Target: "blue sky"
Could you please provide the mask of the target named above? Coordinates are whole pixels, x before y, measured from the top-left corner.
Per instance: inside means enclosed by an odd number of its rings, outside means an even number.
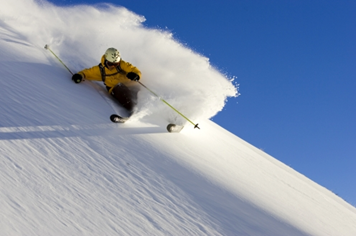
[[[126,7],[137,14],[145,16],[147,27],[164,29],[172,32],[175,38],[195,51],[209,58],[212,65],[230,77],[236,77],[235,83],[240,84],[240,97],[229,99],[224,109],[212,119],[218,124],[335,193],[353,205],[356,206],[356,5],[354,0],[226,0],[222,1],[206,0],[202,1],[182,0],[178,1],[138,0],[99,1],[95,0],[49,0],[57,5],[93,4],[105,2]]]

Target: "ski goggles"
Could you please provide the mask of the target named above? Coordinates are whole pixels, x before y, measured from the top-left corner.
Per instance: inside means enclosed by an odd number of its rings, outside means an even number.
[[[106,61],[107,66],[111,67],[113,66],[117,67],[118,65],[119,67],[120,61],[116,63],[113,63],[109,61]]]

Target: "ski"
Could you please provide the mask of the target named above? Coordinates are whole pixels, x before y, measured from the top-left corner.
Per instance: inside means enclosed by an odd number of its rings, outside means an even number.
[[[110,117],[110,120],[114,123],[124,123],[130,119],[130,117],[123,117],[116,114],[112,114]],[[171,124],[171,123],[167,125],[167,131],[171,133],[177,133],[181,132],[181,131],[184,127],[184,126],[173,124]]]
[[[110,117],[110,120],[114,123],[124,123],[128,120],[129,120],[130,117],[122,117],[116,114],[112,114]]]
[[[171,133],[179,133],[184,127],[184,126],[173,124],[168,124],[167,127],[167,131]]]

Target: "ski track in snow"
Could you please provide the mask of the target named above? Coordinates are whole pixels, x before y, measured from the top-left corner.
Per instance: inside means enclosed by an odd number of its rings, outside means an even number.
[[[76,6],[60,8],[43,1],[15,0],[3,2],[0,11],[0,98],[2,102],[0,117],[0,235],[356,235],[356,209],[331,192],[208,120],[222,109],[227,97],[236,95],[237,91],[228,79],[209,65],[209,60],[182,46],[167,32],[141,27],[144,18],[122,8],[111,6]],[[142,81],[189,117],[200,123],[201,130],[195,130],[188,123],[180,134],[167,134],[165,127],[168,121],[182,122],[173,112],[146,91],[141,89],[137,116],[125,124],[112,124],[108,117],[118,108],[105,98],[105,90],[101,83],[87,81],[77,85],[70,80],[70,74],[43,46],[48,43],[74,71],[97,64],[105,48],[117,45],[124,58],[140,68],[144,74]],[[118,26],[117,32],[108,32],[100,26],[104,24],[103,15]]]

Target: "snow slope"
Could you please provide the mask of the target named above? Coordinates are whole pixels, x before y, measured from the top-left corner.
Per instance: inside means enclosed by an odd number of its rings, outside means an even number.
[[[225,99],[238,93],[231,81],[210,66],[207,59],[191,51],[173,40],[169,33],[141,27],[142,18],[123,8],[78,6],[59,8],[42,1],[15,0],[2,2],[0,13],[0,138],[0,235],[7,235],[356,235],[356,209],[334,194],[263,152],[208,120],[223,108]],[[173,112],[145,90],[140,90],[137,116],[126,124],[111,124],[108,116],[115,111],[106,97],[101,83],[84,82],[77,85],[70,80],[70,74],[43,46],[48,43],[74,71],[97,64],[106,47],[118,45],[124,58],[136,65],[144,72],[143,82],[200,125],[201,130],[194,130],[189,123],[180,134],[168,134],[164,128],[168,121],[183,122]],[[118,23],[117,32],[105,32],[103,16]]]

